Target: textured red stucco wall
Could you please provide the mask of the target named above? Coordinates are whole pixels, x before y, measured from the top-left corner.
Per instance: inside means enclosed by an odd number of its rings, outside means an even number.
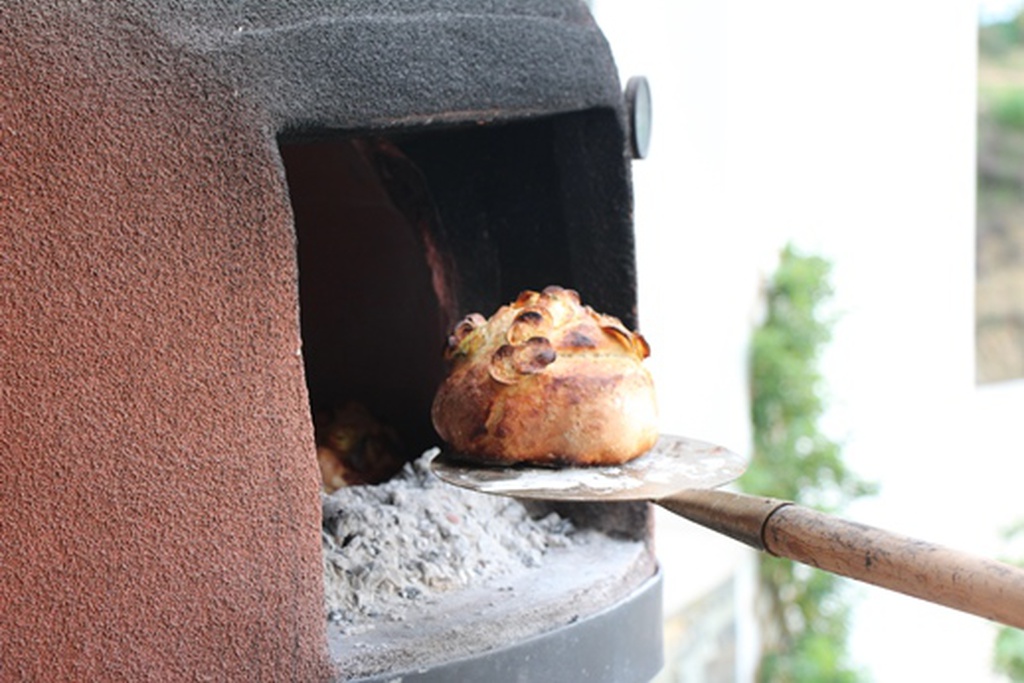
[[[325,646],[316,469],[299,346],[294,236],[284,180],[270,128],[197,60],[185,58],[101,3],[57,3],[57,10],[17,4],[0,18],[0,306],[0,681],[322,680],[331,676]]]

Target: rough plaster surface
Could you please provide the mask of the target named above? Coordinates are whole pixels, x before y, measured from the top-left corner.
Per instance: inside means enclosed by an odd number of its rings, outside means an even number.
[[[412,124],[513,119],[600,107],[622,108],[621,91],[609,48],[583,3],[575,0],[356,0],[251,0],[243,5],[229,0],[181,0],[175,3],[135,0],[134,4],[144,8],[154,27],[177,45],[218,62],[243,94],[262,101],[262,106],[292,131],[326,126],[353,129],[404,127]]]
[[[0,147],[0,308],[3,312],[0,394],[0,680],[322,680],[330,675],[323,622],[317,479],[299,350],[293,237],[284,186],[271,138],[260,131],[260,121],[203,69],[98,3],[68,3],[67,7],[4,8],[0,24]]]

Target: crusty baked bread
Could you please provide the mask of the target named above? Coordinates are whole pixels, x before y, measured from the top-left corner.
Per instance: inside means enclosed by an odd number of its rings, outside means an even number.
[[[433,423],[441,438],[463,457],[490,464],[602,465],[619,464],[637,457],[652,448],[658,436],[656,402],[652,378],[642,362],[650,353],[643,337],[627,329],[619,319],[598,313],[581,303],[577,292],[552,285],[542,292],[524,291],[515,302],[500,308],[489,320],[476,312],[461,320],[449,338],[445,355],[451,363],[450,373],[435,395],[432,411]]]

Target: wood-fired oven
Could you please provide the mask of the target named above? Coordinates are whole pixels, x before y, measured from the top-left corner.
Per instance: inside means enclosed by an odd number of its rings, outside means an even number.
[[[588,304],[636,326],[630,164],[642,141],[606,43],[584,5],[573,0],[206,1],[113,3],[15,0],[0,15],[0,219],[3,316],[0,490],[0,680],[649,680],[660,667],[660,590],[646,503],[545,505],[458,499],[424,470],[421,455],[439,444],[429,420],[431,398],[445,371],[441,351],[450,324],[472,310],[488,314],[524,290],[555,284],[579,290]],[[400,522],[402,535],[430,516],[437,537],[417,560],[426,576],[470,533],[491,543],[498,527],[471,523],[506,517],[506,534],[537,536],[515,566],[476,580],[468,568],[459,584],[426,597],[420,585],[368,581],[368,563],[345,565],[368,534],[348,528],[358,509],[374,532]],[[404,469],[388,481],[320,499],[314,416],[354,401],[395,432]],[[374,591],[389,591],[385,608],[367,608]]]

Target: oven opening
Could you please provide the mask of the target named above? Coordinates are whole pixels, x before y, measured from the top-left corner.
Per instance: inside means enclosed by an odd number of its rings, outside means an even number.
[[[437,441],[429,418],[432,396],[445,371],[440,351],[450,320],[450,292],[432,229],[434,221],[430,199],[414,167],[393,146],[377,140],[327,139],[280,144],[293,210],[296,231],[302,350],[320,463],[328,492],[344,485],[383,482]]]
[[[549,284],[579,287],[571,243],[572,185],[562,178],[564,132],[577,127],[558,117],[523,124],[439,129],[387,139],[325,133],[278,140],[294,215],[299,279],[299,310],[305,376],[313,415],[320,462],[328,492],[347,484],[381,483],[438,442],[429,418],[433,395],[447,371],[440,351],[453,322],[471,310],[488,315],[525,289],[541,289]]]
[[[522,291],[557,284],[597,292],[585,279],[609,287],[602,294],[631,295],[607,268],[592,266],[594,249],[614,265],[619,253],[613,242],[594,242],[598,200],[579,200],[587,174],[567,170],[575,158],[568,144],[592,117],[555,118],[510,125],[450,128],[384,138],[323,135],[278,140],[294,216],[304,368],[324,489],[321,499],[325,613],[332,656],[351,676],[375,676],[429,668],[446,674],[437,680],[476,679],[480,673],[449,669],[471,655],[519,669],[525,642],[571,649],[576,627],[592,630],[604,614],[611,634],[624,614],[656,624],[660,607],[646,504],[564,504],[532,503],[467,491],[441,482],[429,472],[430,451],[440,443],[429,419],[433,397],[447,370],[441,353],[451,324],[470,311],[489,314]],[[659,640],[649,634],[622,647],[635,655]]]

